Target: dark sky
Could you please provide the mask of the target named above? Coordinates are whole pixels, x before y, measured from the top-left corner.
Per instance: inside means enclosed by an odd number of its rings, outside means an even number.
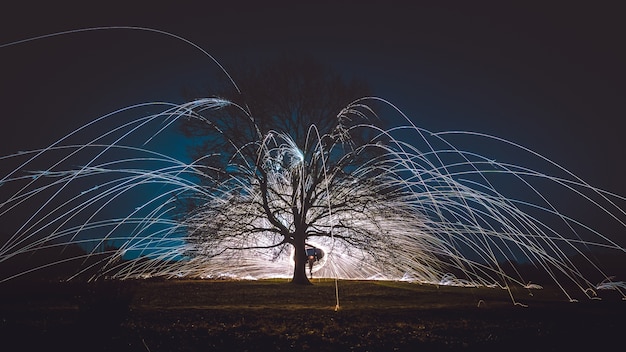
[[[252,62],[291,50],[308,53],[346,73],[367,80],[375,94],[396,104],[419,126],[433,131],[466,130],[492,134],[522,144],[558,162],[595,185],[626,195],[626,172],[623,130],[626,56],[623,43],[625,25],[619,9],[610,5],[541,4],[462,1],[427,5],[401,5],[388,2],[327,2],[266,2],[259,4],[201,5],[206,2],[181,1],[162,6],[152,4],[115,6],[110,4],[77,6],[25,4],[18,7],[4,6],[0,18],[0,44],[68,30],[102,26],[141,26],[167,31],[190,40],[209,52],[227,69],[243,61]],[[216,65],[190,45],[160,34],[126,30],[113,30],[66,35],[0,48],[0,86],[3,126],[0,132],[0,154],[44,146],[94,118],[121,107],[147,101],[182,101],[182,88],[201,87],[220,73]]]

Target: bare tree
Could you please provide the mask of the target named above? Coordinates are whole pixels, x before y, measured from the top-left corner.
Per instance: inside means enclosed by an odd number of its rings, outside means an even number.
[[[358,103],[358,99],[368,94],[367,86],[357,81],[348,82],[328,67],[306,58],[288,56],[261,66],[251,66],[238,71],[233,78],[239,88],[222,89],[218,99],[211,100],[213,105],[200,104],[183,124],[182,129],[187,135],[203,137],[203,142],[194,149],[195,165],[202,170],[202,191],[187,200],[187,206],[183,219],[188,229],[189,255],[196,257],[232,256],[247,251],[261,250],[270,251],[273,258],[289,255],[289,248],[293,248],[295,264],[292,283],[309,284],[306,272],[307,258],[306,247],[310,238],[330,238],[341,243],[346,251],[357,249],[366,251],[374,256],[391,252],[383,223],[391,217],[400,217],[399,211],[384,200],[403,197],[402,190],[386,180],[389,173],[380,172],[384,166],[383,150],[375,142],[376,129],[360,128],[368,108]]]

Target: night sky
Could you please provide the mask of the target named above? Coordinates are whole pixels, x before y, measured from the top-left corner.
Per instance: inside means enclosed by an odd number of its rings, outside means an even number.
[[[0,44],[68,30],[105,26],[140,26],[166,31],[190,40],[212,54],[225,68],[291,51],[302,52],[334,66],[340,72],[368,81],[373,93],[394,103],[419,126],[432,131],[459,130],[482,132],[511,140],[545,155],[597,186],[626,196],[623,131],[626,54],[623,43],[625,25],[619,9],[607,5],[541,4],[461,1],[429,5],[400,5],[387,2],[311,2],[317,5],[304,5],[299,2],[265,2],[258,4],[203,5],[199,2],[184,1],[169,5],[86,5],[74,6],[25,4],[15,8],[3,6],[0,16]],[[188,88],[200,90],[220,73],[216,64],[190,45],[160,34],[120,29],[64,35],[0,48],[0,85],[3,126],[0,130],[0,155],[45,146],[92,119],[127,105],[149,101],[184,102],[181,92]],[[182,140],[174,138],[161,146],[172,154],[183,157]],[[472,145],[479,152],[482,145]]]

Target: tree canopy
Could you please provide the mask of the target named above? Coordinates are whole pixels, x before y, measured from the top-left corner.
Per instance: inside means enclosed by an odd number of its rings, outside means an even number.
[[[380,172],[386,167],[383,149],[375,140],[385,138],[366,119],[373,112],[358,100],[369,93],[366,84],[353,80],[348,82],[329,67],[306,58],[284,57],[264,65],[247,67],[233,76],[238,88],[230,85],[208,103],[199,104],[194,112],[181,126],[188,136],[204,137],[203,141],[194,151],[195,167],[203,169],[202,191],[188,201],[184,221],[189,230],[187,241],[191,244],[188,254],[199,260],[223,256],[233,261],[243,256],[276,260],[294,252],[293,283],[308,283],[305,266],[307,260],[306,247],[323,245],[350,255],[379,257],[380,262],[392,260],[390,247],[398,244],[390,240],[384,223],[415,214],[403,214],[397,203],[389,201],[404,197],[402,189],[390,177],[393,173]]]

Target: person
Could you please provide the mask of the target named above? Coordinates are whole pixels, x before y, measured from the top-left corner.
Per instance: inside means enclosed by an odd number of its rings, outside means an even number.
[[[310,274],[310,278],[312,279],[312,271],[313,265],[316,260],[316,256],[312,255],[309,255],[308,258],[308,262]]]

